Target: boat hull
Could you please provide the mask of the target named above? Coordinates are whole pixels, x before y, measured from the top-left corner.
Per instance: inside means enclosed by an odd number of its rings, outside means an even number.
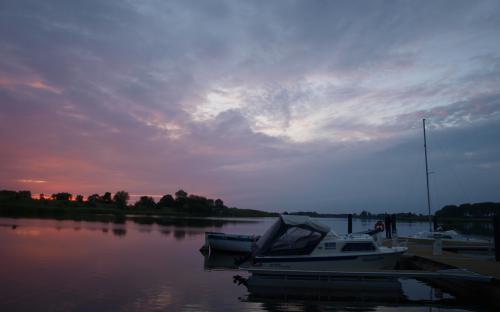
[[[400,255],[407,250],[402,251],[362,255],[322,256],[275,257],[257,257],[251,266],[266,269],[307,270],[342,271],[359,271],[370,270],[393,269],[396,265]]]
[[[214,250],[229,252],[242,253],[248,253],[252,251],[252,246],[256,240],[255,236],[249,235],[230,234],[220,233],[211,233],[209,232],[205,234],[205,247]]]
[[[476,247],[491,248],[493,244],[491,242],[478,240],[462,240],[446,239],[442,239],[442,244],[444,248],[449,247]],[[433,238],[407,237],[402,237],[399,239],[409,242],[421,244],[430,245],[434,243],[437,240]]]

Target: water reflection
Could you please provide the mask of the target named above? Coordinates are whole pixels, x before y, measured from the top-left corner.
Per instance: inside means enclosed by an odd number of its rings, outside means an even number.
[[[373,279],[346,277],[332,279],[328,281],[307,279],[301,280],[296,279],[290,280],[283,277],[252,275],[247,279],[235,276],[235,284],[246,287],[248,291],[247,296],[238,298],[243,302],[260,303],[265,311],[372,311],[389,310],[392,306],[396,311],[408,308],[417,311],[430,311],[434,308],[444,311],[450,309],[454,311],[467,311],[481,309],[478,305],[473,305],[465,301],[458,300],[441,289],[431,287],[420,281],[394,278],[377,278]]]
[[[319,281],[287,280],[273,277],[273,278],[252,275],[247,280],[245,285],[249,293],[247,297],[241,299],[245,301],[256,302],[260,302],[266,304],[269,311],[274,311],[284,303],[300,302],[309,312],[311,307],[319,307],[328,304],[336,306],[345,306],[357,307],[356,311],[363,310],[368,310],[381,305],[406,303],[408,300],[404,293],[399,279],[387,279],[365,280],[349,278],[344,278],[331,282]]]
[[[114,235],[120,237],[125,236],[127,232],[126,229],[122,228],[113,228],[112,232],[113,232]]]
[[[458,299],[444,289],[431,283],[412,279],[392,278],[328,277],[289,277],[260,274],[252,275],[238,269],[235,260],[244,255],[220,252],[209,252],[205,250],[200,251],[204,258],[203,269],[217,275],[222,271],[229,271],[234,272],[233,281],[236,287],[241,287],[247,290],[247,295],[238,297],[240,302],[258,304],[266,311],[358,311],[378,311],[382,307],[393,307],[397,310],[403,307],[415,309],[419,311],[436,308],[443,311],[450,309],[454,311],[466,309],[471,310],[482,309],[469,299]]]
[[[246,286],[233,284],[233,276],[238,274],[246,278],[251,278],[247,272],[237,271],[234,259],[239,255],[214,253],[201,255],[198,250],[204,243],[204,232],[221,226],[220,232],[262,234],[272,221],[267,219],[240,222],[236,220],[173,220],[169,218],[145,218],[123,218],[117,222],[74,220],[0,219],[0,254],[2,263],[7,265],[0,266],[0,306],[2,311],[69,311],[139,311],[154,310],[177,311],[264,311],[387,310],[395,311],[410,307],[416,311],[426,311],[430,308],[439,307],[441,312],[456,307],[478,310],[431,285],[403,280],[375,281],[360,281],[346,280],[328,286],[318,285],[304,289],[297,281],[256,287],[257,283],[251,280]],[[331,220],[332,225],[345,225],[344,220]],[[355,229],[364,227],[361,223],[355,223]],[[408,230],[402,224],[401,230]]]
[[[84,216],[67,220],[60,218],[56,220],[47,220],[46,224],[50,224],[57,231],[72,229],[73,231],[88,230],[92,231],[99,230],[106,235],[110,230],[115,236],[120,237],[125,236],[127,232],[126,227],[131,225],[127,223],[137,224],[136,229],[141,233],[151,233],[156,230],[168,237],[173,233],[174,238],[179,241],[191,236],[200,236],[204,235],[205,229],[210,230],[214,228],[220,228],[229,225],[250,224],[257,223],[260,221],[252,220],[230,219],[222,219],[194,218],[180,218],[147,216],[117,216],[104,215],[100,216],[93,216],[89,217],[90,221]],[[30,223],[30,220],[37,224],[37,219],[11,219],[13,223],[1,223],[0,227],[9,228],[16,230],[20,225],[15,223]],[[111,230],[108,225],[115,225]]]

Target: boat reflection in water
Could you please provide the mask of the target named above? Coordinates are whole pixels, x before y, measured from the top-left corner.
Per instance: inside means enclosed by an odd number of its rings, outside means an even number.
[[[271,311],[282,311],[290,308],[294,311],[328,310],[339,310],[354,309],[358,311],[373,311],[381,307],[409,307],[421,308],[425,311],[428,307],[453,308],[464,308],[464,301],[458,301],[452,296],[443,291],[413,279],[365,277],[306,275],[285,276],[273,274],[254,273],[250,274],[243,270],[239,270],[237,263],[238,258],[244,256],[232,253],[213,252],[202,252],[204,259],[204,270],[209,271],[217,271],[221,270],[236,271],[233,282],[241,287],[245,287],[249,293],[239,298],[241,302],[260,303],[262,308]]]
[[[394,278],[378,278],[364,279],[349,277],[337,277],[333,279],[327,277],[317,276],[301,276],[287,277],[274,275],[254,274],[241,282],[247,287],[249,294],[249,300],[266,299],[301,300],[340,301],[358,301],[399,302],[407,300],[398,279]]]
[[[450,309],[454,311],[471,308],[475,308],[468,303],[457,299],[451,295],[439,289],[431,287],[422,282],[412,279],[336,277],[332,279],[307,276],[298,276],[294,279],[281,277],[274,275],[269,276],[254,274],[247,278],[235,276],[234,282],[247,288],[248,295],[238,298],[244,302],[260,303],[267,311],[324,311],[328,310],[337,311],[375,311],[379,310],[390,311],[398,311],[403,308],[410,308],[414,311],[424,311],[436,307],[443,311]]]

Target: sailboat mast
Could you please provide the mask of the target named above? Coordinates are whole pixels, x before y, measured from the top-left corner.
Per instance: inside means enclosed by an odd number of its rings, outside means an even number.
[[[425,123],[426,119],[424,117],[423,121],[423,125],[424,143],[425,164],[426,173],[426,177],[427,197],[428,214],[429,224],[429,231],[433,232],[432,231],[432,227],[431,210],[430,198],[429,183],[428,159],[427,154],[426,130],[426,128]]]

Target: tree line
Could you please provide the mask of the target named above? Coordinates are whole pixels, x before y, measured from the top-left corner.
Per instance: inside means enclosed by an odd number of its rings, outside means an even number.
[[[30,191],[12,191],[4,190],[0,191],[0,203],[9,203],[26,201],[30,201],[34,203],[42,203],[47,206],[67,206],[86,207],[104,209],[114,209],[122,211],[125,213],[133,213],[134,211],[159,212],[181,215],[220,216],[270,216],[275,214],[257,210],[247,209],[239,209],[235,207],[227,207],[221,198],[213,199],[198,195],[190,194],[181,189],[172,195],[168,194],[164,195],[156,202],[154,198],[150,196],[141,196],[137,202],[129,204],[130,196],[128,192],[122,190],[115,193],[107,192],[101,195],[97,194],[89,195],[86,199],[81,195],[76,195],[66,192],[55,193],[50,195],[43,194],[39,194],[38,198],[32,200],[32,195]]]
[[[484,202],[480,203],[467,203],[459,205],[448,205],[437,211],[436,211],[435,215],[438,217],[463,218],[470,217],[478,218],[491,217],[496,215],[500,215],[500,203],[488,202]]]

